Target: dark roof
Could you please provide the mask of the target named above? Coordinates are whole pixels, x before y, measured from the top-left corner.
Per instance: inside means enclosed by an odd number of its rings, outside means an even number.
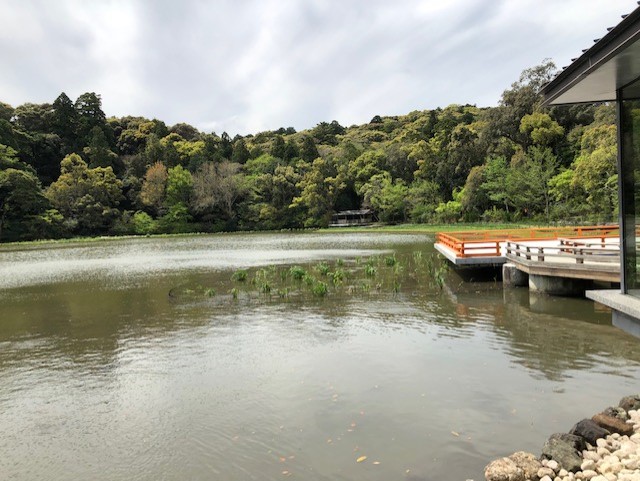
[[[595,43],[592,47],[586,50],[542,89],[545,104],[564,104],[607,101],[612,101],[616,99],[616,90],[630,83],[640,77],[640,6],[628,15],[623,15],[623,20]]]

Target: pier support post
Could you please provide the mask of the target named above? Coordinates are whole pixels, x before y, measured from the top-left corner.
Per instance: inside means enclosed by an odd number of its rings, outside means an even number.
[[[505,263],[502,267],[502,271],[503,287],[524,287],[528,285],[528,274],[520,270],[512,263]]]
[[[529,277],[529,285],[530,291],[559,296],[578,297],[583,297],[586,289],[590,287],[591,283],[587,280],[559,277],[555,277],[531,274]]]

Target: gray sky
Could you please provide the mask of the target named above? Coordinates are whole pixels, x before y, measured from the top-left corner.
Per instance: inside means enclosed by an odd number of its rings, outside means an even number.
[[[203,130],[245,134],[291,126],[299,130],[315,126],[320,121],[338,120],[343,126],[367,122],[375,115],[395,115],[457,103],[496,106],[502,91],[518,78],[521,71],[551,57],[560,68],[586,48],[638,5],[630,0],[151,0],[0,0],[0,100],[16,106],[25,102],[51,102],[64,90],[73,100],[86,91],[100,93],[107,116],[139,115],[164,120],[168,125],[185,121]]]

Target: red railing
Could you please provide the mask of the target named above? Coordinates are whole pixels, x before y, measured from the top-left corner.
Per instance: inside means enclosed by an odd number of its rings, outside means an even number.
[[[619,236],[619,227],[615,225],[608,225],[604,226],[587,226],[509,229],[451,232],[437,234],[436,241],[454,252],[457,257],[486,257],[501,256],[501,244],[509,240],[525,241],[538,240],[555,240],[561,238],[569,239],[592,238],[604,239]]]

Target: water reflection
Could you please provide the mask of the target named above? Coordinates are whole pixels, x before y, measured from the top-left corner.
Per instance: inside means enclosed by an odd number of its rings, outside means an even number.
[[[530,297],[527,289],[503,291],[497,282],[464,282],[451,272],[441,290],[425,257],[434,251],[424,236],[349,235],[329,236],[221,236],[158,240],[124,241],[0,253],[1,270],[11,265],[12,279],[0,281],[0,426],[0,473],[11,479],[282,479],[284,470],[303,479],[480,479],[487,460],[518,448],[537,452],[548,433],[569,429],[578,417],[589,415],[637,388],[640,360],[636,339],[610,326],[609,313],[595,312],[590,301]],[[252,269],[271,264],[300,264],[311,270],[320,259],[344,259],[344,269],[359,271],[357,258],[394,252],[403,269],[396,271],[380,262],[372,289],[361,290],[362,279],[352,279],[323,299],[300,295],[285,299],[255,293],[235,301],[229,296],[231,272],[239,266]],[[78,262],[69,271],[52,269],[48,260],[77,258]],[[168,294],[194,291],[198,285],[215,287],[216,296]],[[400,271],[398,290],[388,281]],[[354,462],[361,454],[368,456],[365,463]],[[147,263],[152,251],[160,259]],[[144,252],[144,262],[134,261]]]

